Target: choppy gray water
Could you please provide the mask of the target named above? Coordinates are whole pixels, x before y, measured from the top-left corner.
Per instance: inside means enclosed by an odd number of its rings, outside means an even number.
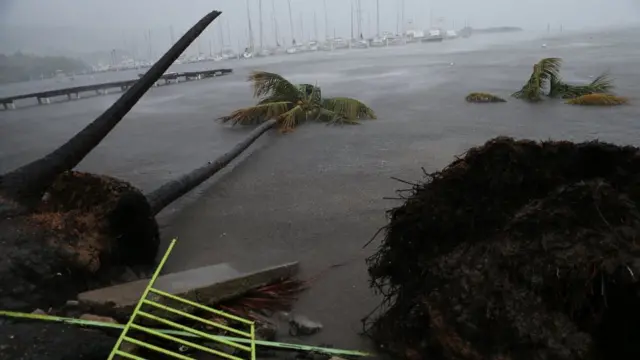
[[[361,318],[377,304],[368,287],[364,257],[374,249],[361,250],[362,245],[385,223],[384,211],[395,202],[381,199],[404,185],[389,179],[393,176],[413,181],[421,176],[421,167],[432,170],[448,164],[454,156],[499,134],[536,139],[604,140],[617,143],[640,145],[640,66],[640,40],[633,30],[593,34],[571,34],[543,39],[535,34],[492,35],[436,44],[267,58],[225,63],[192,65],[188,68],[232,67],[235,74],[220,78],[152,89],[104,142],[81,164],[80,169],[120,177],[147,191],[218,156],[246,134],[247,129],[228,129],[212,120],[253,102],[246,77],[252,69],[277,72],[296,82],[318,82],[326,96],[354,96],[368,103],[378,112],[378,120],[351,127],[304,126],[289,135],[269,134],[237,165],[166,210],[162,218],[164,236],[180,238],[168,268],[178,270],[224,261],[245,269],[292,260],[301,260],[305,275],[311,276],[335,263],[351,259],[349,265],[326,272],[299,301],[298,310],[324,323],[325,331],[310,341],[331,343],[340,347],[362,348],[367,346],[358,336]],[[117,94],[76,101],[0,112],[0,171],[8,170],[50,151],[106,109],[117,98]],[[631,97],[632,105],[613,108],[585,108],[568,106],[554,100],[535,105],[511,99],[505,104],[473,105],[463,102],[467,92],[484,90],[506,97],[525,83],[536,60],[557,55],[565,60],[561,73],[569,81],[586,82],[605,70],[615,76],[619,94]],[[0,96],[68,85],[51,82],[15,84],[0,88]],[[137,77],[138,72],[120,73],[76,78],[76,84]]]

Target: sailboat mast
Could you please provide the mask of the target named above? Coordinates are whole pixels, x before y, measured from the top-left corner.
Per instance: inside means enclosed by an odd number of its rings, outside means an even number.
[[[258,0],[259,2],[259,26],[260,46],[261,51],[264,47],[263,25],[262,6],[262,0]]]
[[[403,37],[406,32],[406,28],[405,11],[405,0],[401,0],[401,6],[402,6],[401,10],[401,14],[402,28],[401,26]]]
[[[325,41],[329,36],[329,29],[328,16],[326,0],[324,0],[324,8],[325,26]]]
[[[362,24],[362,15],[361,4],[361,0],[357,0],[357,15],[358,17],[357,22],[358,34],[361,39],[363,37]]]
[[[220,55],[222,55],[224,48],[225,43],[223,34],[222,30],[223,26],[222,23],[219,23],[220,29],[221,30],[219,33],[220,51]],[[229,46],[231,46],[231,43],[229,43]]]
[[[380,37],[380,22],[379,5],[379,0],[376,0],[376,12],[377,20],[376,18],[377,37]]]
[[[250,51],[253,51],[254,47],[254,44],[252,26],[250,13],[249,4],[249,0],[246,0],[247,9],[248,25],[248,29],[249,35],[248,33],[249,39],[249,45]]]
[[[149,28],[147,32],[148,36],[147,38],[148,44],[148,57],[149,61],[153,61],[153,54],[151,36],[151,31]]]
[[[273,0],[271,1],[272,5],[272,18],[274,26],[274,30],[276,47],[280,47],[279,40],[279,33],[278,24],[275,7],[275,0]]]
[[[301,38],[304,43],[304,30],[303,19],[303,15],[301,12],[300,16],[300,20],[301,34]]]
[[[221,22],[219,22],[220,30],[220,41],[221,49],[223,49],[225,44],[224,41],[224,37],[223,26]]]
[[[227,38],[230,49],[232,45],[231,44],[230,26],[228,18],[226,22],[227,28]],[[222,24],[221,25],[222,27]]]
[[[354,7],[353,0],[351,2],[351,22],[350,26],[351,34],[351,39],[354,39]]]
[[[315,39],[318,39],[318,35],[317,22],[317,18],[315,10],[314,12],[314,33]]]
[[[292,44],[295,45],[296,43],[294,33],[295,33],[294,28],[291,5],[291,0],[288,0],[289,15],[290,21],[290,27],[292,40]]]

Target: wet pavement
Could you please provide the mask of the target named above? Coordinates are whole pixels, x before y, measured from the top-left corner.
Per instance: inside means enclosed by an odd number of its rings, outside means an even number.
[[[532,40],[533,34],[498,35],[434,44],[322,54],[313,54],[206,65],[199,67],[233,67],[235,74],[224,77],[152,89],[105,141],[81,164],[80,169],[120,177],[147,191],[216,157],[246,135],[248,129],[224,127],[212,120],[237,108],[251,104],[251,91],[244,79],[252,69],[277,72],[296,82],[319,83],[325,96],[352,96],[371,104],[379,118],[359,126],[336,127],[308,124],[291,134],[270,133],[262,139],[241,160],[164,211],[160,218],[165,241],[177,236],[179,240],[166,269],[175,271],[227,261],[241,271],[299,259],[305,277],[319,276],[297,304],[297,311],[324,324],[324,331],[308,340],[314,344],[329,343],[337,347],[366,349],[370,346],[359,336],[361,318],[377,305],[376,297],[369,289],[364,258],[375,250],[376,242],[363,251],[362,247],[385,222],[385,211],[398,203],[384,198],[407,186],[390,178],[395,177],[412,181],[419,179],[423,170],[439,169],[465,150],[498,135],[537,139],[602,140],[640,146],[640,67],[640,42],[633,31],[601,34],[565,34],[558,38]],[[116,94],[0,113],[0,171],[7,170],[46,153],[84,126],[114,101]],[[559,56],[566,61],[561,71],[567,81],[586,82],[606,70],[616,78],[617,92],[631,98],[632,105],[614,108],[577,108],[552,100],[532,105],[507,97],[527,80],[533,64],[542,57]],[[471,91],[488,91],[509,99],[506,104],[465,104],[464,97]],[[331,268],[335,264],[347,262],[344,266]]]

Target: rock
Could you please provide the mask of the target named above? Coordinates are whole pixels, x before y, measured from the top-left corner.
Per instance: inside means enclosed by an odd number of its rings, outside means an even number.
[[[84,314],[80,316],[81,321],[82,320],[95,321],[108,323],[117,324],[119,323],[114,319],[110,317],[100,316],[92,314]]]
[[[316,333],[322,330],[322,324],[313,321],[302,315],[293,315],[289,321],[290,328],[288,333],[293,336],[307,335],[311,335]]]
[[[276,325],[271,323],[260,322],[256,324],[256,338],[260,340],[269,341],[276,341],[277,331],[278,330]]]
[[[72,307],[79,306],[79,301],[75,300],[66,300],[68,301],[64,304],[67,306]]]
[[[32,314],[40,315],[44,315],[48,314],[44,311],[40,309],[37,309],[33,311]]]

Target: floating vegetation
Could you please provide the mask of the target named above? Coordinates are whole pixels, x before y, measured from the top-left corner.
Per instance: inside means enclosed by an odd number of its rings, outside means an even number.
[[[584,95],[574,98],[570,99],[565,103],[574,105],[597,106],[611,106],[627,104],[628,103],[628,99],[624,97],[617,96],[609,94],[599,93],[595,93],[593,94]]]
[[[498,96],[487,93],[479,92],[473,92],[468,95],[465,99],[467,102],[474,103],[491,103],[506,102],[506,100]]]

